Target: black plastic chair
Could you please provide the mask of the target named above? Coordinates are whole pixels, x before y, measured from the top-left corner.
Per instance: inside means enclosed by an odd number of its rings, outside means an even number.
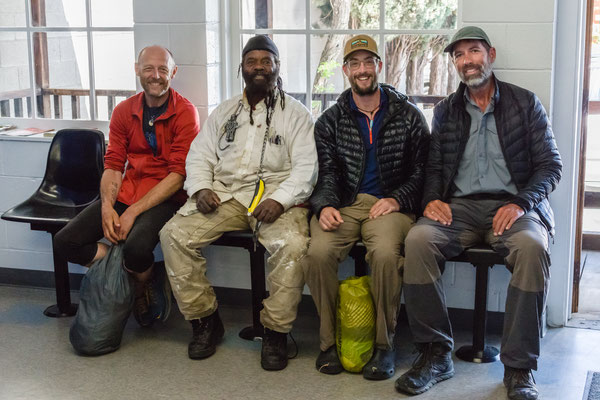
[[[103,133],[97,130],[81,129],[65,129],[57,132],[50,146],[44,178],[39,188],[29,199],[5,212],[0,218],[9,221],[29,223],[32,230],[51,232],[53,243],[54,270],[57,304],[49,307],[44,311],[45,315],[53,317],[73,316],[76,312],[77,305],[71,303],[69,278],[67,261],[54,251],[54,235],[88,205],[98,199],[100,182],[103,171],[103,159],[105,151],[105,142]]]

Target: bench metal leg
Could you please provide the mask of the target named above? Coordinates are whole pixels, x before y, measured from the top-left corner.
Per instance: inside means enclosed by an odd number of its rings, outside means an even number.
[[[51,317],[68,317],[76,314],[78,305],[71,303],[68,267],[67,261],[59,255],[54,247],[54,240],[55,232],[52,232],[54,272],[57,304],[47,307],[44,311],[44,315]]]
[[[252,298],[252,303],[253,325],[242,329],[239,333],[239,337],[248,340],[262,340],[264,329],[260,321],[260,312],[262,308],[262,302],[266,297],[265,274],[265,263],[264,259],[265,255],[265,249],[259,245],[255,251],[254,248],[248,248],[250,255],[251,278]]]
[[[476,271],[476,282],[475,299],[473,319],[473,338],[472,345],[463,346],[456,351],[456,356],[465,361],[480,363],[489,363],[499,360],[499,350],[494,347],[485,345],[485,338],[487,319],[487,301],[488,279],[488,265],[475,265]]]

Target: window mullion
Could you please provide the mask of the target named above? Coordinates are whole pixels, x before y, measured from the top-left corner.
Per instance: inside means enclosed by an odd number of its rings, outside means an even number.
[[[90,5],[91,0],[86,0],[86,30],[88,50],[89,83],[90,91],[90,120],[96,120],[98,111],[96,106],[95,83],[94,63],[93,50],[92,25],[91,4]]]
[[[306,31],[305,35],[306,41],[306,55],[305,59],[306,71],[306,94],[307,92],[305,104],[311,113],[312,115],[312,90],[311,67],[311,23],[310,19],[311,5],[311,0],[305,0],[305,10],[306,15],[305,20],[306,21],[305,26]]]
[[[31,107],[28,106],[28,111],[32,119],[37,119],[37,98],[36,93],[35,70],[33,50],[33,46],[32,37],[33,33],[31,30],[31,0],[25,0],[26,10],[25,14],[26,18],[26,26],[27,30],[26,33],[28,50],[29,72],[30,77],[31,101],[30,103]]]
[[[242,23],[241,18],[241,0],[231,0],[231,7],[229,15],[230,17],[230,25],[232,29],[232,36],[233,40],[230,41],[231,69],[230,75],[231,85],[231,93],[241,92],[242,87],[240,78],[237,74],[238,68],[241,62]]]
[[[380,31],[378,35],[379,37],[379,51],[381,58],[383,67],[380,73],[380,76],[383,76],[383,80],[385,83],[386,71],[386,58],[385,31],[385,0],[380,0],[380,25],[379,27]]]

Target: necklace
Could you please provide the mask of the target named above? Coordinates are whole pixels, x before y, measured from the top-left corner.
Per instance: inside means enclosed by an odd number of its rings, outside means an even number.
[[[357,106],[357,109],[365,113],[369,113],[367,114],[371,115],[380,108],[380,105],[377,105],[374,109],[370,110],[363,109]]]

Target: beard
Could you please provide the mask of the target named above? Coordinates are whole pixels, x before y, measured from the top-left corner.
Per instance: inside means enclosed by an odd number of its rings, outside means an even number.
[[[279,69],[275,65],[270,72],[264,70],[260,71],[252,72],[242,68],[242,74],[246,87],[246,92],[256,96],[265,96],[277,85],[277,79],[279,75]]]
[[[146,80],[140,79],[140,83],[145,93],[149,96],[159,98],[163,96],[168,92],[169,86],[164,80],[158,79],[148,79]],[[153,85],[153,84],[158,82],[159,86]]]
[[[348,77],[349,82],[353,92],[360,96],[365,96],[370,95],[374,93],[378,90],[378,82],[376,73],[369,74],[371,73],[364,73],[359,75]],[[371,85],[367,87],[363,87],[359,86],[358,78],[363,77],[372,77]]]
[[[468,68],[472,68],[476,65],[469,65],[458,71],[460,77],[463,83],[468,87],[472,89],[477,89],[482,87],[488,82],[492,75],[492,64],[484,61],[483,65],[477,66],[479,74],[471,76],[467,78],[465,75],[464,70]]]

